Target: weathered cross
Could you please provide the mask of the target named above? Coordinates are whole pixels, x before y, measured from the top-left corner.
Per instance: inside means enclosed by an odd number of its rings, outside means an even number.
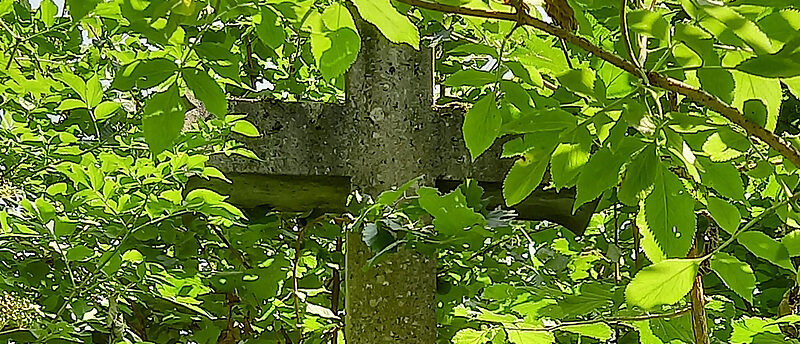
[[[260,130],[262,137],[244,141],[262,160],[228,157],[211,160],[233,183],[215,182],[205,185],[231,197],[229,201],[245,208],[266,205],[282,211],[304,211],[314,209],[336,213],[343,213],[347,194],[356,189],[373,195],[422,175],[424,184],[447,188],[452,182],[472,178],[485,183],[488,194],[500,200],[499,185],[510,165],[509,161],[500,160],[498,144],[476,161],[472,163],[460,134],[464,111],[460,108],[434,108],[433,103],[433,55],[430,49],[420,51],[388,42],[371,24],[358,23],[363,44],[357,60],[348,73],[345,104],[264,101],[252,102],[242,101],[231,103],[230,112],[245,114]],[[436,261],[408,250],[400,250],[370,269],[362,269],[372,254],[356,232],[346,235],[345,300],[345,335],[348,344],[376,344],[387,343],[428,344],[436,342],[435,285]],[[582,208],[572,216],[572,199],[568,190],[560,193],[538,190],[514,209],[525,219],[547,219],[575,229],[585,227],[593,209]]]

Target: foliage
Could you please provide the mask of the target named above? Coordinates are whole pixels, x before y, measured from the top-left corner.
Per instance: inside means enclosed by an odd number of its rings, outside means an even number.
[[[791,162],[797,149],[797,99],[800,95],[800,9],[794,1],[698,1],[692,0],[610,1],[570,0],[585,44],[562,30],[545,33],[496,14],[512,10],[500,1],[280,0],[68,0],[65,11],[49,0],[32,9],[26,0],[0,0],[0,151],[0,191],[1,337],[15,342],[320,343],[341,336],[340,280],[342,229],[359,230],[376,253],[373,264],[401,244],[439,257],[438,310],[441,343],[686,343],[695,341],[689,304],[705,308],[712,343],[794,342],[798,295],[796,257],[800,256],[797,166]],[[473,160],[501,142],[504,157],[516,159],[502,186],[506,205],[518,204],[542,184],[557,189],[576,188],[575,208],[600,197],[600,207],[581,237],[556,224],[513,221],[510,213],[489,207],[478,186],[472,181],[447,194],[411,183],[373,199],[352,196],[349,215],[281,214],[258,208],[242,212],[214,191],[187,187],[188,178],[227,178],[208,161],[216,155],[256,156],[232,138],[260,135],[242,116],[226,114],[230,99],[266,97],[288,100],[341,101],[345,74],[360,50],[359,16],[379,29],[390,41],[420,49],[432,44],[443,56],[436,62],[442,102],[471,102],[463,127],[464,140]],[[673,78],[677,87],[659,88],[653,75]],[[613,57],[622,55],[635,72],[621,68]],[[568,39],[566,58],[554,33]],[[691,298],[688,291],[701,288],[706,299]],[[729,105],[725,112],[709,104]]]

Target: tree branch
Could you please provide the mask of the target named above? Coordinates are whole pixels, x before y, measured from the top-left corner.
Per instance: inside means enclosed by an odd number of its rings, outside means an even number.
[[[556,325],[537,328],[521,328],[515,327],[506,329],[511,329],[519,331],[528,331],[541,332],[557,330],[561,328],[572,326],[595,324],[596,323],[606,323],[610,324],[648,320],[659,319],[667,319],[681,316],[691,311],[691,308],[687,307],[687,308],[680,309],[670,313],[650,314],[646,314],[635,316],[602,318],[580,321],[563,322]]]
[[[645,82],[653,86],[681,94],[691,100],[717,112],[745,130],[748,134],[757,138],[768,145],[794,164],[795,166],[800,167],[800,152],[794,147],[780,137],[748,119],[736,108],[724,102],[717,97],[701,89],[696,88],[676,79],[665,76],[655,71],[640,73],[634,64],[622,58],[595,45],[585,38],[577,36],[566,30],[546,23],[527,14],[481,10],[447,5],[420,0],[396,0],[399,2],[426,9],[442,12],[486,18],[518,22],[522,25],[530,26],[562,39],[583,49],[599,58],[616,66],[630,73],[639,78],[646,78]]]

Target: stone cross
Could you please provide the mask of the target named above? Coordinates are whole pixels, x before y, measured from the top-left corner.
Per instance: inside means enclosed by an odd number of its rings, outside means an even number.
[[[431,49],[415,50],[408,46],[389,43],[371,24],[357,24],[363,43],[358,58],[347,75],[346,101],[343,105],[302,102],[240,101],[231,103],[229,112],[245,114],[259,129],[263,137],[243,140],[262,160],[233,157],[213,158],[212,163],[225,173],[232,182],[192,180],[190,187],[207,187],[230,196],[229,201],[245,208],[267,205],[281,211],[303,211],[314,209],[342,214],[347,196],[354,189],[374,195],[422,175],[424,184],[450,190],[459,181],[470,178],[483,182],[488,194],[501,202],[499,186],[512,162],[498,159],[500,148],[497,144],[475,162],[471,162],[462,138],[463,109],[458,107],[434,108],[433,103],[433,57]],[[359,233],[348,233],[345,239],[345,336],[348,344],[380,344],[384,343],[429,344],[436,342],[435,284],[436,261],[432,258],[404,249],[390,255],[374,268],[362,269],[372,254],[363,242]],[[551,220],[571,228],[584,229],[594,209],[586,206],[571,214],[574,191],[551,192],[538,190],[516,208],[522,218]]]

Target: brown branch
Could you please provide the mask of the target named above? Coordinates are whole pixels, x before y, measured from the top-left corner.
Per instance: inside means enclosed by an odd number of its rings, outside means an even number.
[[[585,38],[574,35],[569,31],[546,23],[527,14],[519,15],[515,13],[481,10],[447,5],[420,0],[396,0],[402,3],[436,11],[478,17],[518,22],[522,25],[530,26],[562,39],[579,47],[601,59],[614,65],[630,73],[639,78],[646,78],[645,82],[653,86],[678,93],[722,115],[732,122],[744,129],[747,133],[761,140],[794,164],[795,166],[800,167],[800,152],[785,140],[748,119],[736,108],[724,102],[717,97],[703,90],[695,88],[679,80],[665,76],[655,71],[640,73],[634,64],[622,58],[595,45]]]
[[[691,310],[691,318],[695,344],[710,344],[709,333],[705,308],[704,286],[702,279],[702,273],[698,273],[695,277],[692,288],[690,292]],[[700,256],[699,251],[699,247],[703,239],[702,235],[699,233],[695,237],[695,241],[689,253],[689,258],[695,258]]]

